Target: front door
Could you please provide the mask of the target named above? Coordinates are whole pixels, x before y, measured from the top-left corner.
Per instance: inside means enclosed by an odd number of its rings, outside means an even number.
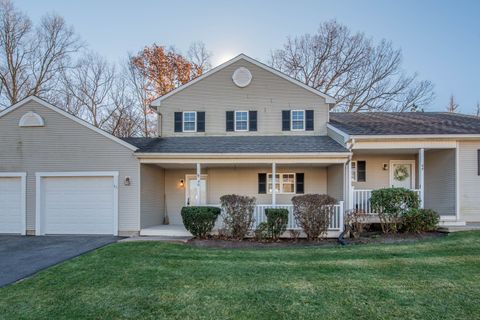
[[[185,202],[187,206],[192,205],[190,206],[201,205],[207,205],[207,182],[206,175],[201,175],[199,186],[198,184],[196,175],[186,175],[186,185],[185,192],[186,190],[185,198],[186,196]],[[200,192],[197,192],[198,188]]]
[[[414,189],[415,185],[415,160],[392,160],[390,163],[390,187],[401,187],[409,189]]]

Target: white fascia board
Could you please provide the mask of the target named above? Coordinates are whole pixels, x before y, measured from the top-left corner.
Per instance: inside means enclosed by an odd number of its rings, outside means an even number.
[[[171,96],[196,83],[234,63],[240,60],[244,60],[253,64],[282,78],[295,84],[325,99],[326,104],[335,104],[336,102],[334,98],[315,89],[285,74],[273,68],[243,54],[239,54],[239,55],[224,63],[214,68],[198,77],[179,87],[160,97],[156,99],[151,102],[150,106],[154,108],[161,106],[161,102]]]

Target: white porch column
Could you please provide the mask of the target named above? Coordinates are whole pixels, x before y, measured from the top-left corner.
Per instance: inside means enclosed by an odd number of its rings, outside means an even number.
[[[424,161],[425,157],[424,154],[424,150],[422,147],[419,151],[418,155],[419,161],[418,168],[419,176],[419,180],[420,200],[420,208],[424,208],[424,201],[425,197],[424,182],[425,178],[424,177]]]
[[[353,161],[349,160],[346,167],[347,172],[346,172],[347,200],[348,198],[347,205],[347,209],[352,210],[354,209],[354,203],[353,205],[354,200],[354,196],[352,182],[352,162]]]
[[[275,206],[276,204],[276,163],[272,163],[272,206]],[[268,176],[267,177],[267,181],[269,181],[268,180]],[[267,182],[267,187],[268,185],[268,183],[269,182]]]
[[[197,163],[196,166],[196,182],[197,186],[196,191],[196,204],[197,206],[200,205],[201,192],[200,187],[201,189],[201,167],[200,163]]]

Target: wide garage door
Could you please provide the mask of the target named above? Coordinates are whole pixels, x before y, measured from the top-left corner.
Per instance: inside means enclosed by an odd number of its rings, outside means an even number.
[[[115,180],[113,176],[44,176],[40,178],[41,211],[40,216],[41,230],[40,234],[116,234],[116,211]]]
[[[25,176],[22,176],[10,174],[9,175],[0,173],[0,233],[14,233],[25,234],[25,195],[24,182]]]

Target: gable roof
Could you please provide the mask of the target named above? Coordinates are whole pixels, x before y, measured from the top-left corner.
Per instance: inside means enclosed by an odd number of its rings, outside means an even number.
[[[262,154],[271,153],[275,154],[288,153],[348,153],[348,150],[328,136],[288,136],[211,136],[189,137],[137,138],[125,138],[124,140],[139,147],[137,153],[197,153],[206,154],[219,153],[236,154],[245,153]]]
[[[472,116],[460,114],[441,112],[370,112],[348,113],[340,113],[332,112],[330,115],[330,125],[349,135],[369,135],[373,136],[388,135],[480,135],[480,118]]]
[[[239,55],[224,63],[212,69],[198,77],[160,97],[152,101],[150,107],[157,107],[161,106],[161,102],[171,96],[208,77],[212,75],[234,63],[240,60],[244,60],[253,64],[284,79],[313,93],[325,99],[327,104],[332,104],[336,102],[334,98],[311,87],[289,76],[282,72],[277,70],[250,57],[244,54],[239,54]]]
[[[34,96],[28,96],[15,104],[7,108],[0,113],[0,118],[19,108],[29,102],[34,101],[45,107],[62,115],[104,136],[109,139],[114,141],[134,151],[137,150],[137,147],[119,138],[112,135],[101,129],[96,127],[85,121],[53,105],[38,97]]]

